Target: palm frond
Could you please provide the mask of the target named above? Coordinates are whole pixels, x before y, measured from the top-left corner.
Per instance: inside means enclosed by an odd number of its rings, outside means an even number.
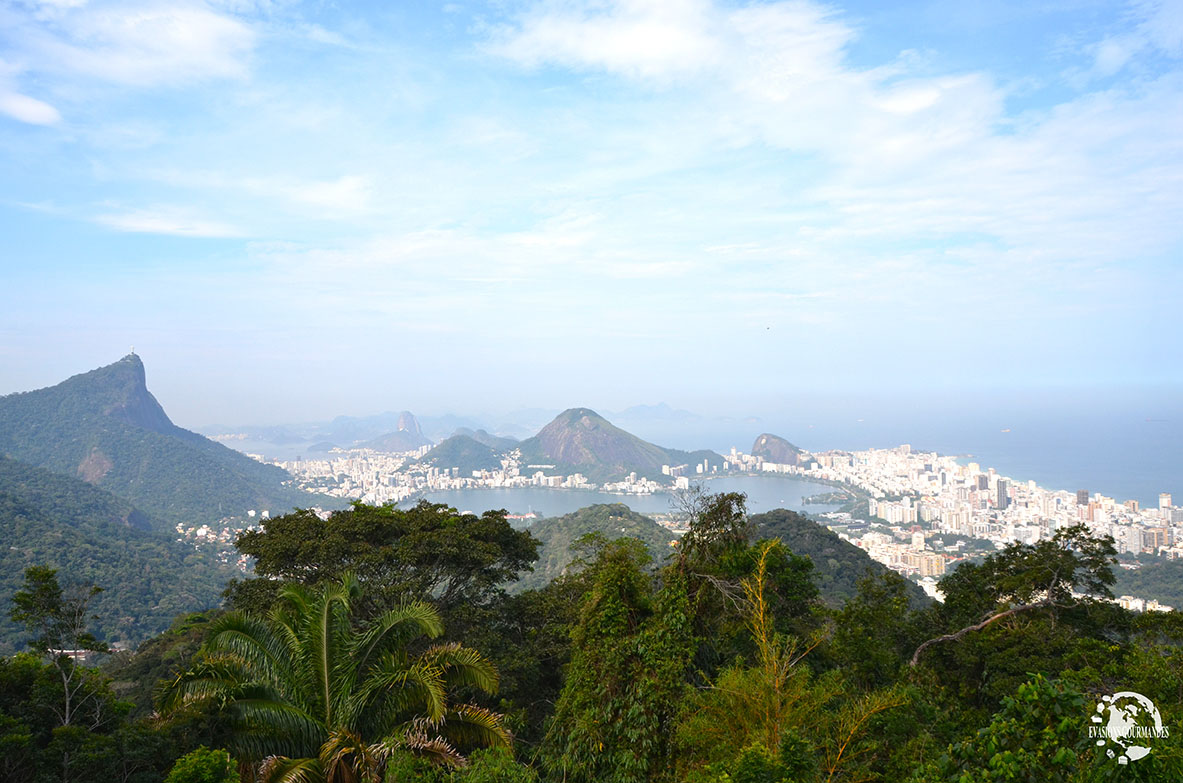
[[[359,700],[368,708],[375,708],[396,714],[411,709],[424,713],[429,719],[436,720],[442,718],[446,711],[446,692],[442,669],[422,659],[410,662],[392,655],[386,655],[369,674],[362,687]]]
[[[422,726],[408,726],[376,743],[373,747],[376,754],[385,762],[397,752],[406,751],[439,765],[461,768],[467,765],[467,760],[443,738],[431,736]]]
[[[449,710],[439,727],[440,734],[455,746],[467,748],[482,747],[498,747],[509,748],[512,744],[512,736],[503,724],[501,715],[475,705],[458,705]]]
[[[239,657],[234,654],[206,654],[186,671],[182,672],[161,692],[157,708],[165,716],[192,705],[206,703],[227,697],[247,679],[247,668]]]
[[[260,783],[324,783],[325,777],[319,758],[299,758],[293,759],[280,756],[271,756],[264,761],[259,772]]]
[[[364,781],[364,783],[379,783],[380,775],[384,760],[380,750],[364,742],[360,736],[353,732],[340,730],[333,732],[325,743],[321,746],[318,756],[327,781]]]
[[[423,602],[415,601],[394,608],[379,616],[357,640],[354,658],[360,668],[364,669],[370,662],[389,650],[392,644],[404,643],[410,639],[420,635],[435,638],[443,634],[443,624],[438,612],[431,606]]]
[[[212,623],[203,650],[210,652],[230,652],[241,658],[246,665],[254,669],[253,675],[258,678],[271,680],[280,683],[292,680],[291,662],[294,651],[281,634],[277,634],[272,625],[259,618],[236,612],[222,616]]]
[[[475,650],[462,646],[457,642],[430,647],[419,658],[443,670],[446,684],[452,687],[463,685],[473,686],[489,694],[495,693],[499,685],[499,675],[494,665]]]
[[[231,707],[236,719],[260,734],[270,734],[280,739],[283,745],[291,751],[298,751],[303,754],[312,753],[325,740],[326,728],[313,717],[294,705],[274,698],[267,698],[272,694],[252,693],[246,688],[244,693],[234,700]]]

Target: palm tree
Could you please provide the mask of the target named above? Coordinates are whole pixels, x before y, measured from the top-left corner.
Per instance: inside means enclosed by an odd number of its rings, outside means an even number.
[[[297,585],[286,587],[276,608],[266,618],[231,612],[213,623],[197,664],[177,677],[162,697],[161,710],[167,714],[191,705],[214,707],[231,723],[233,750],[239,758],[260,764],[261,779],[268,783],[377,783],[391,754],[405,750],[445,764],[464,765],[460,748],[510,745],[499,715],[477,706],[449,704],[448,690],[467,685],[489,694],[496,691],[498,680],[495,668],[477,652],[455,643],[431,646],[416,656],[407,651],[408,644],[421,636],[436,638],[443,632],[438,612],[423,602],[411,602],[388,611],[361,627],[351,614],[362,593],[356,579],[347,575],[340,583],[313,590]]]

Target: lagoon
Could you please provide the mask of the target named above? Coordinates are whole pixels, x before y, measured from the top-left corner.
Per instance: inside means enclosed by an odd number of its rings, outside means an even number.
[[[524,487],[503,489],[491,488],[445,491],[427,493],[424,498],[434,503],[443,503],[463,511],[478,513],[493,509],[505,509],[511,514],[535,513],[545,517],[560,516],[590,505],[605,503],[622,503],[634,511],[646,514],[667,513],[674,510],[672,494],[626,495],[587,490]],[[742,492],[748,496],[748,512],[755,514],[779,508],[817,513],[835,508],[829,505],[803,505],[803,498],[834,491],[832,486],[785,476],[724,476],[708,478],[700,482],[706,491],[713,493]]]

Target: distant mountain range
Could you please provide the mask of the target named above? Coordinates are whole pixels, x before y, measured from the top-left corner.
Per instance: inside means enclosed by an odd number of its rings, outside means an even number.
[[[464,477],[475,471],[499,469],[503,457],[519,450],[523,471],[530,471],[529,465],[547,465],[564,474],[581,473],[595,483],[621,479],[631,472],[657,481],[670,481],[661,471],[662,465],[685,466],[687,476],[697,475],[697,466],[705,464],[707,471],[721,469],[724,459],[714,451],[667,448],[643,439],[588,408],[571,408],[556,415],[531,437],[523,440],[491,434],[484,429],[467,426],[457,427],[422,458],[419,463],[443,469],[454,468]],[[336,445],[342,448],[366,448],[392,453],[406,453],[431,443],[418,419],[408,411],[361,418],[339,417],[326,425],[311,425],[301,428],[246,428],[240,434],[248,438],[262,438],[272,445],[311,455],[324,454]],[[630,420],[676,426],[680,424],[693,428],[707,419],[662,404],[630,408],[618,415]],[[765,432],[756,439],[752,453],[779,464],[797,464],[804,452],[783,438]],[[377,437],[358,438],[380,428],[385,431]],[[445,417],[436,421],[455,421],[460,417]],[[314,442],[306,440],[314,437],[327,439]],[[531,417],[541,411],[529,411]]]
[[[0,455],[66,476],[78,478],[134,504],[167,528],[177,522],[196,523],[212,521],[227,515],[241,515],[252,509],[282,512],[299,505],[310,505],[315,497],[284,485],[292,477],[278,467],[263,464],[202,436],[174,425],[146,386],[144,364],[133,353],[111,365],[77,375],[53,387],[0,397]]]
[[[582,473],[595,482],[622,477],[630,472],[655,479],[662,479],[662,466],[689,465],[692,473],[694,465],[705,463],[710,467],[721,469],[724,458],[711,451],[688,452],[661,447],[643,440],[617,427],[589,408],[572,408],[561,413],[532,438],[519,443],[524,471],[531,464],[550,464],[563,473]]]
[[[393,452],[403,452],[412,451],[433,443],[424,436],[419,423],[409,411],[403,411],[399,416],[394,430],[359,444],[363,448],[370,448],[378,451]]]
[[[519,442],[517,438],[492,435],[483,429],[474,430],[465,427],[457,429],[452,436],[466,436],[496,451],[505,452],[517,447]]]
[[[285,459],[327,451],[329,447],[351,448],[374,441],[382,436],[400,430],[399,421],[407,411],[357,417],[341,416],[327,422],[266,426],[204,427],[203,432],[234,447],[245,451],[263,453],[272,458]],[[660,403],[634,406],[617,411],[607,411],[602,414],[617,426],[646,440],[673,448],[693,450],[704,445],[738,445],[762,430],[761,419],[752,417],[706,416]],[[518,440],[532,437],[560,412],[555,409],[531,408],[493,416],[478,417],[452,414],[414,417],[422,433],[428,440],[438,443],[455,434],[466,434],[481,442],[474,434],[486,429],[492,438]],[[485,443],[502,452],[507,446]]]

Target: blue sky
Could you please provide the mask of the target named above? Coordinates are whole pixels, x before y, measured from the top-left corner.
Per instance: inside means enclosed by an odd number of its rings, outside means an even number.
[[[1183,290],[1183,2],[750,3],[609,1],[366,4],[51,0],[0,5],[0,393],[36,388],[117,359],[133,344],[149,366],[149,384],[181,424],[264,423],[406,408],[427,413],[589,405],[612,409],[655,400],[743,415],[808,387],[814,394],[982,390],[1183,388],[1179,292]]]

